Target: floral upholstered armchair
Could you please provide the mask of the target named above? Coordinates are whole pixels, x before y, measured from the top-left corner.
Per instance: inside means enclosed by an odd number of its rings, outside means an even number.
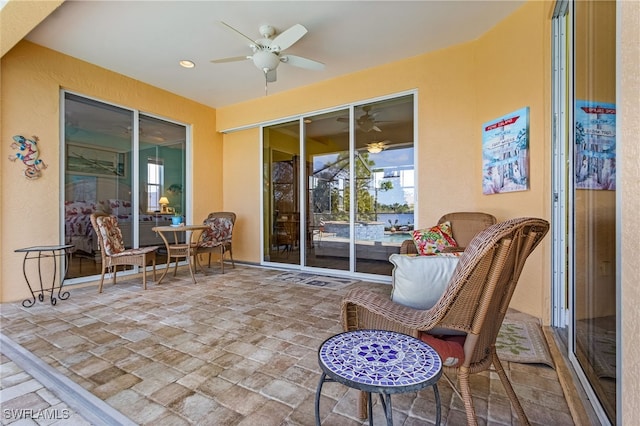
[[[200,240],[197,244],[195,255],[197,256],[201,254],[208,253],[208,267],[211,268],[211,253],[219,253],[220,259],[221,272],[224,273],[224,256],[228,251],[233,268],[235,268],[232,252],[232,236],[236,218],[236,214],[232,212],[214,212],[209,214],[203,223],[210,227],[202,233]]]

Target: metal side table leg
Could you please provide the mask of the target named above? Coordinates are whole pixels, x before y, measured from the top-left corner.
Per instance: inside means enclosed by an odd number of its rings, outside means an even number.
[[[320,418],[320,407],[319,407],[322,388],[327,375],[323,372],[319,381],[317,388],[315,400],[315,422],[316,426],[320,426],[321,425]]]

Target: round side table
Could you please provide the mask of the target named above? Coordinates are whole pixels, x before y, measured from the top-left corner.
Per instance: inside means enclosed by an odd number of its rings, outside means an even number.
[[[315,411],[316,425],[320,425],[319,405],[322,388],[325,382],[337,382],[368,393],[368,408],[369,424],[373,425],[371,393],[378,393],[386,418],[387,426],[392,426],[392,417],[391,394],[419,391],[428,386],[433,387],[436,404],[436,424],[440,425],[441,415],[440,400],[437,383],[442,374],[442,362],[436,351],[427,344],[411,336],[396,332],[380,330],[356,330],[335,335],[324,341],[318,350],[318,360],[322,373],[317,389],[315,403]]]

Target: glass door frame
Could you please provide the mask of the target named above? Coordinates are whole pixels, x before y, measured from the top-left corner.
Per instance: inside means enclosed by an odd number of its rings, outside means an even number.
[[[185,181],[183,187],[185,206],[184,216],[189,223],[192,219],[192,187],[193,175],[192,168],[187,166],[192,163],[191,142],[192,129],[191,125],[174,120],[151,113],[144,112],[134,108],[128,107],[73,91],[60,89],[59,105],[60,115],[59,120],[60,160],[59,187],[64,189],[60,191],[60,218],[59,223],[60,241],[65,241],[65,211],[64,207],[66,195],[64,190],[66,183],[66,128],[65,117],[67,94],[127,111],[132,114],[130,156],[128,165],[131,175],[131,202],[134,207],[140,205],[140,130],[140,117],[148,117],[184,127],[185,133],[184,149],[185,153],[184,176]],[[131,242],[133,247],[138,247],[140,242],[139,209],[132,209]],[[95,274],[65,279],[65,285],[71,285],[94,281],[101,275]],[[122,270],[117,273],[122,276],[138,274],[140,270],[139,266],[134,266],[130,269]],[[156,267],[162,268],[163,264],[157,264]],[[187,264],[184,260],[181,264]],[[147,270],[152,267],[148,266]]]
[[[575,164],[573,160],[574,120],[575,82],[576,20],[573,1],[568,0],[556,0],[552,18],[552,124],[551,128],[552,152],[552,247],[551,326],[567,330],[567,357],[600,422],[605,425],[611,423],[600,399],[576,356],[576,331],[575,327],[576,305],[576,230]],[[620,338],[620,278],[616,276],[616,345],[617,349],[616,408],[616,422],[620,422],[621,411]],[[616,195],[616,250],[620,247],[619,191]],[[618,80],[618,70],[614,76]]]
[[[300,262],[296,264],[274,262],[266,259],[266,228],[269,222],[265,210],[265,197],[268,195],[264,185],[265,173],[265,128],[297,120],[299,127],[300,172],[298,176],[298,199],[300,214],[300,223],[298,232],[301,237],[307,232],[306,225],[308,214],[306,208],[307,175],[305,166],[302,162],[307,152],[305,144],[306,137],[305,130],[305,118],[341,110],[349,109],[349,155],[350,163],[349,178],[351,187],[355,186],[355,169],[352,165],[356,151],[355,129],[356,123],[355,111],[357,106],[398,98],[409,95],[413,97],[413,147],[414,151],[413,168],[416,177],[418,173],[418,125],[418,93],[415,89],[346,104],[271,121],[260,124],[260,171],[262,190],[260,196],[261,213],[260,230],[261,239],[260,260],[260,265],[335,275],[354,277],[381,282],[391,282],[391,276],[360,272],[356,272],[355,243],[355,236],[356,196],[355,191],[349,190],[349,270],[337,270],[305,265],[307,244],[306,238],[300,238]],[[414,181],[414,222],[417,217],[418,183]]]

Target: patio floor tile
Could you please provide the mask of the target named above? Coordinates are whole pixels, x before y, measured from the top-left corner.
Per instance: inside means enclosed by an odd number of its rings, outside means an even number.
[[[149,281],[147,291],[141,289],[139,277],[119,277],[117,286],[106,282],[103,294],[98,294],[95,285],[68,287],[72,297],[57,304],[40,303],[24,309],[19,302],[1,305],[2,333],[64,375],[138,424],[171,425],[192,424],[207,425],[309,425],[315,422],[314,405],[316,388],[320,374],[316,351],[325,339],[341,331],[339,320],[340,300],[349,287],[337,288],[315,287],[273,279],[283,271],[238,264],[233,268],[196,275],[198,283],[193,285],[186,268],[179,268],[177,277],[168,274],[161,286]],[[557,425],[573,424],[556,372],[547,366],[505,363],[504,364],[532,424]],[[0,366],[3,408],[39,409],[61,407],[69,411],[74,424],[87,424],[81,413],[71,410],[58,399],[55,388],[46,389],[4,354]],[[520,425],[497,378],[488,372],[472,376],[472,390],[480,425]],[[356,417],[358,392],[337,383],[327,383],[323,388],[320,409],[323,425],[364,424]],[[432,424],[435,418],[434,395],[429,387],[419,392],[393,396],[394,423],[408,425]],[[438,385],[442,401],[442,425],[457,425],[467,422],[463,404],[443,379]],[[367,286],[381,292],[390,292],[390,286],[378,283],[359,282],[350,286]],[[381,405],[377,398],[373,409],[377,425],[382,421]],[[4,425],[21,419],[3,419]]]

